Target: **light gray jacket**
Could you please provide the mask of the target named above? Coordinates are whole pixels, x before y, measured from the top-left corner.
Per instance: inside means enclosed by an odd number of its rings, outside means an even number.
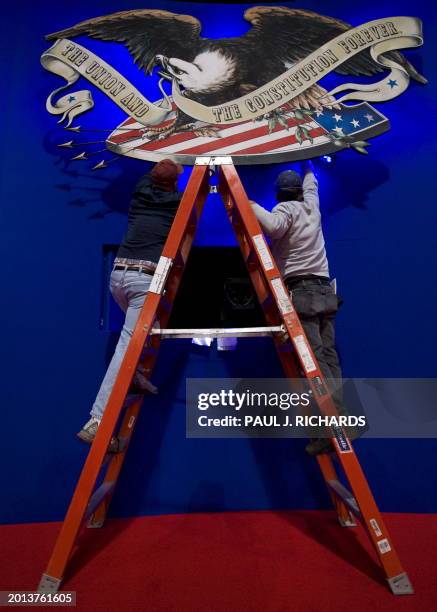
[[[322,233],[317,179],[311,169],[307,169],[303,182],[303,193],[304,201],[288,201],[277,204],[270,212],[254,202],[252,207],[264,233],[271,239],[271,248],[272,252],[283,278],[304,275],[315,275],[329,277],[329,269],[326,255],[324,238]]]

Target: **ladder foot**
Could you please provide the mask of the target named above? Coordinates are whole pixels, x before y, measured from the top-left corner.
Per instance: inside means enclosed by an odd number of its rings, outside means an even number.
[[[95,520],[91,518],[87,523],[86,526],[88,528],[101,528],[103,527],[105,522],[104,519],[96,520],[98,519]]]
[[[414,590],[412,585],[406,572],[398,575],[387,579],[391,590],[393,594],[398,595],[403,595],[414,594]]]
[[[339,516],[338,518],[339,524],[343,527],[353,527],[357,526],[357,522],[355,520],[352,515],[350,517],[346,519]]]
[[[59,588],[61,583],[61,579],[55,578],[46,574],[43,574],[37,589],[38,593],[52,593],[57,592]]]

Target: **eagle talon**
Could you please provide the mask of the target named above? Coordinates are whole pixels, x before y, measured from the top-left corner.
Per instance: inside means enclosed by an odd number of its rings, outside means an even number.
[[[214,127],[210,125],[198,126],[198,123],[192,122],[180,127],[179,130],[180,132],[185,131],[192,131],[195,136],[202,137],[217,137],[220,130],[219,128]]]
[[[193,132],[196,136],[203,137],[221,137],[219,134],[219,128],[211,127],[207,126],[209,127],[196,128],[198,129],[193,130]]]
[[[209,125],[200,127],[196,127],[196,123],[190,123],[176,127],[174,124],[165,128],[150,128],[142,133],[142,139],[146,139],[150,141],[160,141],[164,140],[173,134],[191,131],[198,137],[219,137],[219,133],[220,129]]]
[[[143,132],[142,137],[143,140],[148,139],[146,140],[152,141],[159,140],[163,140],[173,134],[176,130],[174,124],[165,128],[150,128],[146,131]]]

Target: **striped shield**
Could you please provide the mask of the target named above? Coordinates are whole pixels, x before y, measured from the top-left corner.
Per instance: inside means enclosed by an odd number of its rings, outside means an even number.
[[[161,124],[153,126],[152,130],[161,130],[151,133],[149,128],[129,117],[111,133],[106,142],[107,148],[118,154],[150,161],[158,161],[164,158],[171,158],[180,163],[192,165],[197,156],[232,156],[234,164],[260,164],[299,160],[330,153],[339,149],[339,142],[335,143],[336,137],[348,137],[349,141],[356,141],[375,136],[389,129],[389,123],[386,117],[367,103],[351,106],[340,105],[340,110],[325,109],[306,115],[299,114],[299,120],[288,105],[281,108],[279,118],[272,117],[228,125],[213,125],[197,122],[184,131],[170,131],[177,116],[175,105]]]

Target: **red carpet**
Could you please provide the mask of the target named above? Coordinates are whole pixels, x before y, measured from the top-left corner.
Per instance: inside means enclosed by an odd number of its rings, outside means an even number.
[[[73,559],[63,589],[77,591],[77,610],[174,612],[287,612],[291,611],[308,612],[357,612],[373,610],[426,612],[437,609],[437,523],[435,515],[386,514],[385,518],[402,561],[415,587],[416,595],[395,598],[388,590],[362,528],[340,528],[331,512],[300,511],[278,512],[240,512],[176,515],[111,520],[103,530],[87,530]],[[0,526],[0,590],[34,590],[48,561],[59,527],[58,523]]]

